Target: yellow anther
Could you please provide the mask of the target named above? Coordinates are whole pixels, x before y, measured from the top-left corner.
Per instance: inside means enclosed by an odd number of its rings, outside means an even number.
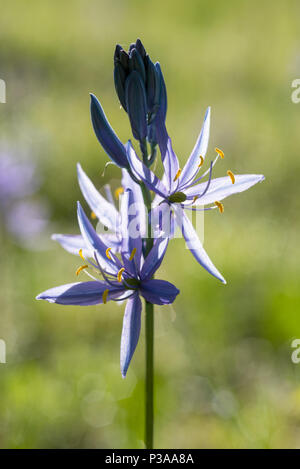
[[[235,177],[233,173],[231,172],[233,171],[228,170],[227,173],[231,180],[232,184],[236,183],[235,182]]]
[[[119,283],[120,282],[122,281],[122,274],[125,270],[125,269],[123,266],[119,271],[117,275],[117,279]]]
[[[200,157],[200,162],[198,166],[199,169],[202,165],[203,165],[204,161],[203,155],[202,157],[200,154],[199,159]]]
[[[217,201],[214,202],[215,204],[218,208],[220,213],[223,213],[224,211],[224,206],[221,202]]]
[[[224,152],[221,150],[217,148],[215,148],[215,150],[222,159],[224,158]]]
[[[110,247],[106,249],[106,256],[109,260],[113,260],[112,259],[109,253],[111,249]]]
[[[79,251],[79,255],[84,262],[85,260],[85,259],[83,255],[83,251],[81,248]]]
[[[179,178],[182,171],[180,168],[179,168],[174,178],[173,182],[174,182]]]
[[[132,252],[129,258],[130,261],[132,261],[136,253],[136,248],[133,248]]]
[[[91,217],[94,221],[97,217],[97,216],[93,210],[91,213]]]
[[[192,206],[195,202],[199,197],[198,195],[197,195],[195,196],[194,197],[192,202]]]
[[[107,298],[109,291],[107,288],[106,291],[105,289],[102,295],[103,304],[106,304],[107,300]]]
[[[114,195],[115,193],[115,197],[118,201],[120,195],[124,193],[124,189],[123,187],[119,187],[115,190]]]
[[[88,265],[83,265],[79,267],[76,271],[76,275],[78,276],[82,270],[87,269],[88,267]]]

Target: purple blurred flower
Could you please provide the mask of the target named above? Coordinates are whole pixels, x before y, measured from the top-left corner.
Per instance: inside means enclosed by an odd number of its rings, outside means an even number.
[[[14,239],[26,247],[32,248],[37,246],[37,242],[40,236],[45,230],[48,223],[48,209],[42,201],[33,199],[32,197],[40,186],[40,179],[37,173],[36,164],[27,158],[18,158],[10,151],[3,151],[0,155],[0,223],[9,233],[13,235]]]

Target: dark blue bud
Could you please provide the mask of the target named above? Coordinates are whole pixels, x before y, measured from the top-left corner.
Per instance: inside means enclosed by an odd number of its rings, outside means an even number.
[[[105,115],[100,103],[96,97],[91,93],[91,103],[90,108],[91,114],[91,118],[94,130],[98,140],[109,157],[115,164],[122,168],[128,167],[128,164],[125,146],[121,142],[110,125]]]
[[[121,64],[120,63],[116,63],[114,69],[114,78],[115,88],[121,104],[125,111],[127,110],[126,106],[125,95],[125,88],[126,74]]]
[[[143,60],[144,58],[145,60],[146,55],[146,51],[140,39],[138,38],[136,42],[135,46],[137,50],[140,54]]]
[[[126,51],[122,49],[119,54],[119,59],[121,64],[126,72],[129,70],[129,56]]]
[[[133,48],[130,53],[129,58],[129,68],[130,72],[135,71],[137,71],[140,75],[144,83],[145,83],[146,79],[146,73],[144,64],[141,56],[138,51],[134,48]]]
[[[125,94],[127,110],[129,117],[134,137],[138,140],[141,141],[145,139],[147,135],[147,108],[145,87],[139,73],[135,71],[132,71],[126,80],[125,90]]]
[[[119,44],[117,44],[115,49],[114,58],[114,64],[118,63],[120,59],[120,53],[122,49],[122,45],[121,47]]]
[[[159,77],[160,86],[159,99],[159,111],[161,115],[161,119],[165,122],[167,110],[167,96],[166,87],[164,79],[159,62],[156,62],[155,66],[157,73]]]
[[[148,120],[149,125],[152,122],[159,105],[160,89],[160,77],[153,63],[148,56],[146,57],[147,83],[146,91],[147,97],[147,102],[149,115]]]

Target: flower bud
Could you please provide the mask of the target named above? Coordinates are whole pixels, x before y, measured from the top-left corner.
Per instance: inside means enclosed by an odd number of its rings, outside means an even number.
[[[129,117],[134,137],[138,140],[141,141],[145,140],[147,135],[147,121],[146,117],[147,113],[147,108],[145,87],[140,75],[137,71],[131,72],[126,81],[125,88],[125,97],[127,110]]]
[[[92,122],[95,133],[100,143],[105,151],[113,162],[120,167],[124,168],[128,166],[126,151],[125,147],[119,139],[110,125],[105,115],[100,103],[96,97],[91,93],[91,106],[90,104],[91,116]]]

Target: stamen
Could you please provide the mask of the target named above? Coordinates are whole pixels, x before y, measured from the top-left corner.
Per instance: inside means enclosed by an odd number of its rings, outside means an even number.
[[[94,221],[97,217],[94,211],[92,211],[91,213],[91,217]]]
[[[85,259],[83,255],[83,251],[81,248],[79,251],[79,255],[84,262],[85,260]]]
[[[235,182],[235,177],[233,173],[231,172],[233,171],[228,170],[227,173],[231,180],[232,184],[236,183]]]
[[[222,159],[224,158],[224,152],[221,150],[217,148],[215,148],[215,150]]]
[[[111,249],[111,247],[110,247],[106,249],[106,256],[109,260],[113,260],[112,259],[109,253]]]
[[[217,201],[214,202],[215,204],[218,208],[220,213],[223,213],[224,211],[224,206],[221,202]]]
[[[136,253],[136,248],[133,248],[132,252],[129,258],[129,261],[132,261]]]
[[[200,157],[200,162],[198,166],[199,169],[202,165],[203,165],[204,161],[203,155],[202,157],[200,154],[199,159]]]
[[[179,168],[173,180],[174,183],[178,178],[179,178],[182,171],[180,168]]]
[[[107,300],[107,298],[109,291],[107,288],[106,291],[105,289],[102,295],[103,304],[106,304]]]
[[[199,197],[198,195],[197,195],[195,196],[194,197],[192,202],[192,206],[195,202]]]
[[[124,189],[123,187],[119,187],[115,190],[114,195],[115,193],[115,197],[118,201],[120,195],[124,193]]]
[[[125,269],[123,266],[119,271],[117,275],[117,279],[119,283],[120,282],[122,281],[122,274],[125,270]]]
[[[76,271],[76,275],[78,276],[82,270],[87,269],[88,267],[88,265],[83,265],[79,267]]]

